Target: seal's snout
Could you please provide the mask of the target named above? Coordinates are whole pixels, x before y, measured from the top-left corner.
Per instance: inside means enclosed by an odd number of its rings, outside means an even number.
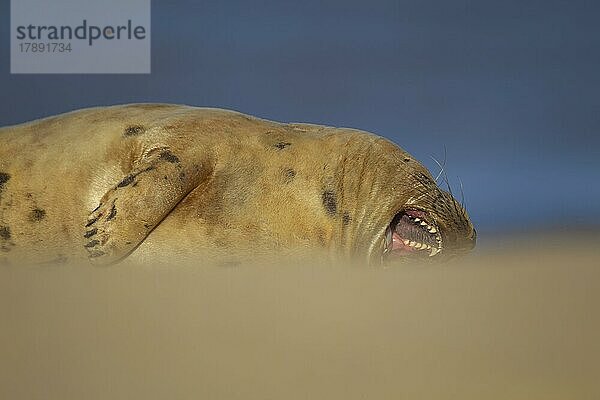
[[[476,243],[476,232],[464,208],[448,193],[440,192],[431,205],[423,204],[418,206],[413,204],[407,208],[396,213],[386,230],[383,246],[384,258],[394,260],[406,258],[419,258],[428,259],[432,257],[436,259],[441,257],[446,259],[455,255],[468,252],[474,248]]]
[[[476,231],[464,207],[449,193],[442,191],[440,196],[435,204],[435,211],[442,230],[442,237],[446,244],[447,254],[449,256],[467,253],[476,247]]]

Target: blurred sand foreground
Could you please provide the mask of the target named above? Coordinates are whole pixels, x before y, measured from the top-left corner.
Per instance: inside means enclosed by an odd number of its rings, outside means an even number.
[[[300,266],[185,268],[115,266],[110,268],[74,267],[0,268],[0,399],[545,399],[600,399],[600,254],[597,235],[588,240],[554,241],[546,249],[534,241],[527,247],[480,251],[461,262],[438,266],[406,266],[388,269]]]

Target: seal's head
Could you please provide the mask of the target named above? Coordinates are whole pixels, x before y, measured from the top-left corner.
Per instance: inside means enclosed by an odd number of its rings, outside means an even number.
[[[363,206],[367,211],[364,218],[370,221],[368,225],[363,223],[363,233],[359,235],[359,242],[356,247],[366,249],[370,263],[385,263],[416,259],[431,260],[447,259],[468,252],[474,248],[476,241],[476,232],[464,207],[449,193],[440,188],[427,169],[401,148],[385,139],[379,138],[369,145],[364,157],[356,157],[352,162],[369,166],[369,176],[362,175],[363,181],[368,183],[367,188],[362,188]]]
[[[403,154],[402,159],[406,172],[405,183],[396,198],[395,206],[392,210],[394,214],[386,228],[382,239],[380,239],[381,253],[385,262],[416,258],[429,259],[447,259],[460,254],[466,253],[474,248],[476,241],[476,231],[470,220],[464,207],[450,193],[440,189],[428,171],[422,165],[412,160],[409,155]]]

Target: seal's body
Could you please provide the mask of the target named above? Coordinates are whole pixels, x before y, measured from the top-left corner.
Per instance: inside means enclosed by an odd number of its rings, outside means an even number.
[[[231,111],[164,104],[134,104],[82,110],[0,129],[0,261],[24,260],[42,263],[87,260],[101,265],[125,259],[207,262],[236,262],[271,254],[294,254],[312,249],[323,249],[335,257],[364,257],[372,263],[390,255],[438,255],[472,248],[476,234],[463,208],[447,193],[439,190],[428,171],[403,150],[381,137],[362,131],[305,124],[280,124]]]

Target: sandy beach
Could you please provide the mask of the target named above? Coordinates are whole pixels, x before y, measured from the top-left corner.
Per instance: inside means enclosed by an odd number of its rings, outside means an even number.
[[[93,268],[78,266],[34,267],[4,267],[0,269],[0,399],[162,399],[166,398],[247,399],[600,399],[600,257],[597,234],[586,234],[568,241],[538,237],[504,242],[504,246],[485,246],[467,258],[442,265],[409,265],[385,269],[336,266],[250,266],[207,268],[162,266]]]

